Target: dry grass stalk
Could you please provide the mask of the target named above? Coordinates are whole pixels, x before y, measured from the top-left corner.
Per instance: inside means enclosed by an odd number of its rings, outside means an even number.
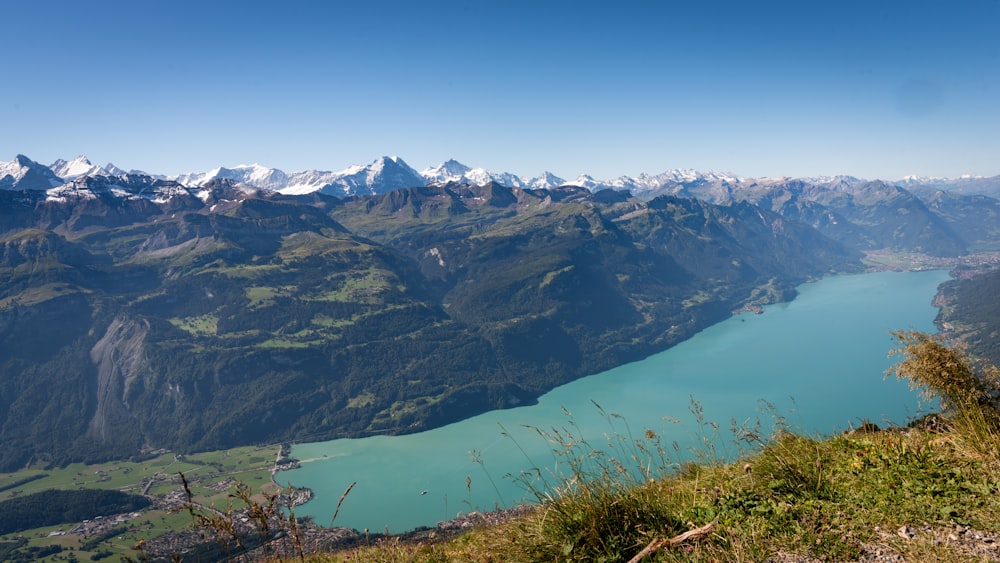
[[[907,379],[912,387],[919,389],[926,399],[939,400],[946,413],[950,414],[949,423],[955,427],[956,432],[949,434],[955,438],[955,446],[968,455],[992,464],[1000,464],[1000,411],[997,407],[997,398],[1000,393],[1000,380],[995,366],[977,366],[960,348],[947,346],[942,337],[911,331],[900,331],[892,333],[904,346],[891,354],[901,354],[905,358],[888,372],[900,379]]]
[[[331,519],[331,527],[338,514],[342,504],[345,499],[357,482],[355,481],[350,484],[343,493],[340,497],[336,506],[335,510]]]
[[[653,554],[657,551],[665,547],[671,547],[679,545],[687,541],[700,538],[712,532],[715,527],[715,522],[711,522],[703,526],[692,529],[668,539],[657,538],[653,540],[642,550],[631,559],[630,558],[629,563],[638,563],[644,558]]]

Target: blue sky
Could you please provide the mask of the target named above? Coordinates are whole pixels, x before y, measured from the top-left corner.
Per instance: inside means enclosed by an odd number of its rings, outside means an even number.
[[[264,2],[39,0],[0,3],[4,30],[0,35],[0,161],[21,153],[45,164],[84,153],[94,161],[170,175],[255,162],[289,171],[336,170],[397,154],[418,170],[454,158],[468,165],[534,177],[546,169],[567,179],[586,172],[600,179],[683,168],[758,176],[851,175],[892,180],[907,175],[1000,175],[1000,0],[910,1],[680,1],[604,2],[478,1]]]

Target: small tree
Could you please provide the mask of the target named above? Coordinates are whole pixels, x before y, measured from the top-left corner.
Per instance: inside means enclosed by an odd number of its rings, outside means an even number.
[[[942,337],[914,331],[898,331],[893,333],[903,346],[892,351],[890,355],[903,355],[903,360],[891,368],[888,373],[909,381],[911,387],[919,389],[925,398],[939,401],[953,432],[950,433],[959,449],[992,464],[1000,464],[1000,411],[997,407],[997,398],[1000,394],[1000,369],[992,365],[973,361],[961,347],[947,345]]]

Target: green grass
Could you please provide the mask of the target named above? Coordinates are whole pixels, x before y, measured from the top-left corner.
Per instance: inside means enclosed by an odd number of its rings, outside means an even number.
[[[12,473],[0,473],[0,500],[50,489],[70,489],[85,488],[114,489],[132,491],[141,490],[147,479],[152,478],[158,483],[151,491],[156,489],[168,491],[176,488],[178,472],[185,472],[197,486],[200,479],[219,481],[227,476],[256,481],[260,476],[269,477],[277,446],[256,447],[250,446],[227,450],[179,456],[169,452],[141,462],[118,461],[96,464],[73,463],[61,468],[47,468],[35,467]],[[6,486],[34,475],[45,475],[40,479],[36,479],[9,489]]]
[[[324,328],[330,329],[341,328],[345,326],[348,326],[356,322],[356,318],[346,319],[340,318],[342,319],[335,318],[322,314],[317,314],[310,321],[313,325]]]
[[[52,283],[43,285],[32,287],[9,297],[0,300],[0,310],[8,309],[19,306],[24,307],[34,305],[66,295],[83,292],[84,290],[72,285],[65,283]],[[9,276],[9,274],[0,269],[0,276]]]
[[[711,301],[714,299],[713,294],[705,291],[699,291],[687,299],[684,300],[683,305],[686,308],[694,307]]]
[[[232,279],[253,280],[258,279],[282,271],[283,266],[279,264],[242,264],[234,266],[218,266],[211,269]]]
[[[419,397],[415,399],[402,400],[396,401],[388,408],[378,412],[374,417],[370,428],[376,429],[390,420],[398,417],[417,412],[429,405],[440,402],[444,394],[438,396],[424,397]]]
[[[365,391],[360,394],[349,399],[347,403],[347,408],[363,408],[375,403],[376,398],[375,395],[369,391]]]
[[[272,287],[250,286],[244,290],[249,301],[249,308],[254,309],[273,305],[274,298],[283,294],[277,289]]]
[[[27,546],[43,548],[55,545],[61,546],[64,551],[58,554],[38,559],[38,561],[66,561],[68,553],[74,553],[78,560],[86,561],[101,551],[112,553],[105,561],[120,561],[124,557],[135,559],[136,553],[133,547],[141,541],[151,539],[172,531],[189,528],[191,523],[189,514],[171,513],[158,510],[143,511],[140,516],[127,522],[127,530],[98,544],[98,546],[90,550],[82,549],[87,538],[81,535],[67,533],[63,535],[49,536],[51,532],[66,532],[72,525],[53,526],[29,531],[21,535],[27,540]]]
[[[295,340],[283,338],[272,338],[256,344],[256,347],[268,349],[286,349],[297,348],[301,349],[322,343],[322,340],[306,341]]]
[[[365,302],[378,301],[378,295],[382,292],[393,289],[402,290],[395,275],[388,271],[373,268],[369,270],[351,272],[350,275],[344,277],[340,286],[336,289],[312,297],[312,299],[319,301],[348,302]]]
[[[121,461],[87,465],[78,463],[61,468],[30,468],[14,473],[0,473],[0,500],[50,489],[71,489],[84,488],[115,489],[138,493],[144,490],[147,478],[154,481],[147,494],[160,497],[177,493],[183,488],[178,473],[183,472],[187,477],[194,501],[223,510],[229,506],[235,482],[223,487],[217,486],[231,478],[251,484],[261,492],[277,489],[271,482],[270,471],[279,446],[249,447],[179,456],[169,452],[141,462]],[[109,551],[114,555],[105,561],[117,561],[124,557],[137,557],[133,547],[142,540],[148,540],[168,532],[190,528],[192,523],[188,513],[170,513],[155,509],[143,510],[137,518],[129,520],[126,532],[102,542],[95,550],[87,551],[80,548],[87,538],[79,534],[49,535],[52,531],[69,532],[73,523],[30,530],[19,534],[28,540],[27,546],[47,547],[54,545],[73,550],[79,560],[87,560],[101,550]],[[67,551],[39,560],[52,561],[66,560]],[[44,476],[7,489],[3,488],[38,474]],[[13,541],[18,534],[0,536],[0,541]]]
[[[197,317],[175,318],[168,319],[170,323],[194,336],[215,335],[217,331],[218,318],[213,315],[202,315]]]
[[[546,273],[544,276],[542,281],[539,286],[539,289],[543,289],[554,281],[560,274],[570,271],[576,266],[570,265],[560,269]]]

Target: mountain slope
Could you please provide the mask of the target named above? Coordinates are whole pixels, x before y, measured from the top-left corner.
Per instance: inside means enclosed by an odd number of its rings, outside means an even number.
[[[941,286],[936,303],[940,308],[936,322],[951,339],[962,342],[975,357],[985,360],[1000,367],[1000,302],[996,299],[1000,292],[1000,270],[993,269],[988,271],[958,270],[956,278],[947,282]]]
[[[459,184],[419,186],[379,195],[336,198],[317,193],[292,197],[217,178],[195,189],[142,175],[81,177],[56,189],[0,191],[0,430],[0,468],[15,468],[34,460],[65,461],[137,455],[148,447],[192,452],[242,444],[419,431],[491,409],[523,404],[558,384],[660,351],[747,304],[786,298],[797,283],[833,271],[856,271],[859,255],[805,227],[746,203],[729,207],[676,198],[643,203],[625,193],[570,187],[542,190]],[[358,174],[408,173],[390,159]]]
[[[785,216],[811,225],[830,237],[859,250],[887,249],[920,252],[938,256],[954,256],[964,253],[971,241],[963,240],[945,218],[936,214],[921,200],[905,189],[882,182],[860,182],[848,185],[820,185],[798,180],[752,185],[732,192],[732,197],[737,200],[750,202],[773,210]]]

